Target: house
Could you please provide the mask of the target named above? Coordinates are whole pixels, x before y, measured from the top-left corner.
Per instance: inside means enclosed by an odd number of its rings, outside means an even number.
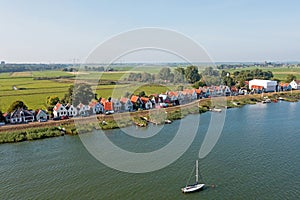
[[[290,85],[292,89],[297,90],[299,90],[300,88],[300,81],[292,80],[294,81],[290,82],[290,84],[288,85]]]
[[[77,108],[72,105],[68,104],[66,107],[68,114],[69,117],[74,117],[78,115],[78,111]]]
[[[89,105],[90,109],[92,109],[92,113],[95,114],[99,114],[104,113],[104,107],[100,102],[92,101]]]
[[[14,111],[11,114],[10,119],[10,123],[14,124],[17,123],[24,123],[33,122],[34,120],[34,114],[31,112],[27,110],[23,109],[18,109]]]
[[[11,113],[6,112],[6,113],[3,114],[3,116],[5,120],[6,123],[10,123],[10,119]]]
[[[237,87],[233,86],[230,88],[230,89],[232,93],[233,94],[237,94],[238,92],[238,91]]]
[[[123,97],[120,99],[120,101],[122,105],[121,111],[122,110],[131,112],[129,111],[133,111],[133,104],[130,100],[130,99]]]
[[[103,99],[102,97],[101,102],[104,108],[104,112],[109,111],[113,111],[113,103],[111,101],[107,101],[104,97]]]
[[[277,91],[277,81],[267,80],[254,79],[249,81],[249,89],[253,89],[253,86],[261,88],[261,87],[263,88],[263,92],[273,92]]]
[[[111,100],[113,105],[112,105],[114,112],[120,112],[122,107],[122,105],[119,99],[114,99],[114,98]]]
[[[48,119],[48,114],[46,113],[47,112],[39,109],[36,113],[35,118],[37,121],[47,121]]]
[[[170,100],[171,103],[175,106],[175,105],[179,105],[180,104],[179,101],[178,96],[179,98],[179,93],[177,92],[176,92],[171,91],[167,92],[167,95]]]
[[[142,109],[143,107],[143,100],[142,102],[139,96],[132,95],[130,101],[132,102],[133,106],[134,109],[139,110],[137,109]]]
[[[143,108],[147,110],[150,109],[154,108],[153,107],[152,102],[149,98],[143,97],[139,98],[143,101]]]
[[[230,96],[231,94],[231,89],[227,86],[223,86],[223,94],[226,96]]]
[[[55,118],[63,116],[67,116],[68,115],[68,111],[67,110],[63,104],[57,103],[53,109],[53,114]]]
[[[181,92],[181,93],[187,96],[188,97],[188,101],[192,101],[197,99],[197,93],[195,89],[186,89]]]
[[[288,91],[292,90],[292,85],[288,83],[280,83],[279,86],[279,91]]]
[[[253,85],[252,85],[250,89],[251,89],[251,91],[256,93],[259,94],[263,92],[264,92],[264,87],[263,86]]]
[[[78,114],[82,116],[86,116],[90,114],[90,107],[87,105],[85,105],[81,103],[77,106]]]

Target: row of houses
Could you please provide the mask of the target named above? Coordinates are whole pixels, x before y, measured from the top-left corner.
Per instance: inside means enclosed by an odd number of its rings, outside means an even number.
[[[5,119],[6,123],[16,124],[19,123],[26,123],[36,121],[47,121],[49,117],[46,111],[42,110],[30,111],[22,108],[20,109],[14,110],[14,111],[10,113],[6,113],[3,115]]]
[[[247,94],[249,90],[256,93],[262,92],[285,91],[293,89],[300,90],[300,81],[293,80],[291,83],[278,83],[275,81],[255,79],[247,82],[249,89],[244,88],[238,89],[234,86],[230,87],[224,85],[207,87],[207,86],[196,89],[186,89],[182,91],[168,91],[163,94],[153,94],[148,97],[141,97],[134,95],[129,98],[123,97],[119,99],[114,98],[110,99],[101,98],[97,101],[93,101],[86,105],[81,103],[76,106],[69,104],[65,104],[57,103],[53,109],[53,114],[54,118],[58,118],[82,116],[97,114],[109,114],[115,112],[130,112],[141,109],[146,110],[156,108],[162,108],[172,106],[182,105],[198,99],[219,96],[225,96]],[[10,113],[5,113],[6,122],[14,124],[17,123],[26,123],[36,121],[45,121],[49,118],[47,112],[42,110],[30,111],[23,109],[18,109]]]
[[[92,115],[93,114],[109,114],[115,112],[131,112],[137,110],[147,110],[155,108],[163,108],[173,106],[182,105],[193,101],[202,98],[213,96],[231,95],[232,91],[228,86],[220,86],[216,87],[202,87],[198,89],[186,89],[182,91],[168,91],[163,94],[152,94],[147,97],[141,97],[134,95],[129,98],[123,97],[119,99],[114,98],[110,99],[101,98],[97,101],[93,101],[86,105],[81,103],[76,106],[68,104],[64,105],[60,103],[57,103],[53,110],[54,119],[55,118],[66,116],[71,117]],[[235,88],[231,88],[235,91],[238,90]]]
[[[267,92],[278,92],[282,91],[299,90],[300,88],[300,81],[298,81],[294,80],[289,83],[279,83],[276,81],[269,80],[265,80],[253,79],[255,80],[251,80],[248,82],[249,88],[249,90],[256,93]]]

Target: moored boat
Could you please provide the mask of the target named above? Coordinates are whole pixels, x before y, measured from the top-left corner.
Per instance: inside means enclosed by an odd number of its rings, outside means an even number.
[[[198,160],[196,160],[196,183],[191,185],[186,185],[186,187],[182,188],[181,189],[182,192],[185,193],[190,193],[202,190],[205,186],[206,185],[202,183],[198,183]]]

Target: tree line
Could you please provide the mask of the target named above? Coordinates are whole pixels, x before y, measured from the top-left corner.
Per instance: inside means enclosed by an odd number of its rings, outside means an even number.
[[[197,66],[189,66],[185,68],[181,67],[176,67],[173,71],[168,67],[163,68],[156,74],[151,74],[147,72],[137,73],[130,73],[128,77],[124,80],[130,81],[147,82],[151,83],[155,82],[166,83],[176,83],[174,84],[187,83],[192,84],[196,89],[200,86],[204,86],[219,85],[234,86],[243,87],[245,82],[254,79],[264,79],[268,80],[273,79],[273,73],[270,71],[264,71],[260,69],[248,70],[236,71],[232,73],[228,71],[215,69],[212,67],[207,67],[200,73]]]

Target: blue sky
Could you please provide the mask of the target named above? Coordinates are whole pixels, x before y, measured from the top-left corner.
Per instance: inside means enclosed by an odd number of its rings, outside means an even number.
[[[175,30],[193,39],[205,48],[214,61],[300,61],[300,11],[300,1],[284,1],[232,0],[217,1],[213,0],[185,1],[167,0],[163,1],[127,0],[120,1],[108,0],[88,1],[28,0],[24,1],[8,0],[0,1],[0,59],[9,62],[43,62],[47,63],[72,62],[74,58],[81,62],[99,44],[116,34],[133,29],[144,27],[160,27]]]

